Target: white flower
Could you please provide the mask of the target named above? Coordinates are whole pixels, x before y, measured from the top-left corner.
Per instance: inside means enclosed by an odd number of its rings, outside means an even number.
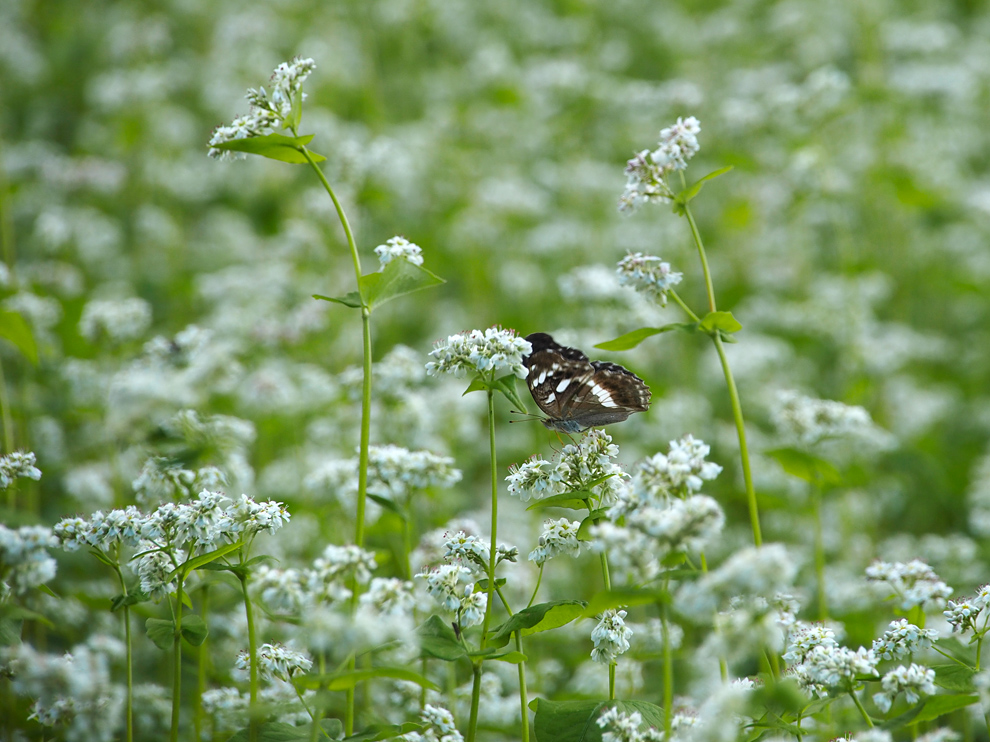
[[[696,495],[683,500],[673,498],[663,507],[644,507],[628,515],[626,522],[629,527],[641,531],[654,539],[658,555],[665,555],[670,552],[681,551],[700,551],[721,532],[725,521],[724,512],[714,499],[704,495]]]
[[[523,358],[531,352],[531,343],[516,335],[514,330],[492,327],[483,331],[474,330],[449,336],[445,341],[439,341],[429,355],[437,360],[426,363],[427,374],[435,376],[447,373],[461,378],[467,372],[499,375],[500,371],[507,370],[519,378],[526,378],[528,370],[523,364]]]
[[[916,559],[906,563],[877,561],[866,568],[866,575],[868,580],[887,584],[899,600],[899,607],[904,611],[916,606],[924,608],[929,605],[941,606],[951,594],[951,588],[942,581],[929,565]]]
[[[631,287],[635,290],[646,295],[661,306],[665,306],[667,301],[667,292],[682,281],[683,273],[671,271],[670,264],[658,257],[637,252],[629,254],[618,262],[617,272],[620,284]]]
[[[374,250],[383,268],[389,263],[396,259],[406,260],[414,265],[420,266],[424,263],[420,247],[400,236],[395,236],[382,245],[377,246]]]
[[[632,630],[625,626],[624,620],[626,615],[626,610],[618,610],[610,609],[604,611],[599,622],[593,630],[591,636],[594,646],[591,655],[593,661],[603,664],[610,664],[616,662],[618,656],[627,651],[630,645],[629,639],[632,635]]]
[[[535,456],[521,464],[510,466],[510,473],[506,478],[508,493],[517,496],[522,502],[526,502],[533,498],[537,500],[557,494],[562,491],[560,475],[555,464],[539,457]]]
[[[922,629],[910,623],[904,618],[890,623],[888,629],[883,636],[874,640],[872,648],[877,656],[885,660],[896,659],[913,654],[921,649],[931,647],[933,642],[939,638],[938,630],[931,629]],[[948,609],[945,613],[950,623],[952,623]],[[949,601],[950,609],[953,603]]]
[[[675,195],[665,179],[672,171],[685,169],[688,161],[700,150],[696,135],[700,133],[700,124],[695,117],[679,118],[673,126],[663,129],[660,133],[658,147],[655,151],[643,150],[628,161],[625,170],[627,178],[626,188],[619,201],[620,211],[630,211],[645,203],[669,203]]]
[[[722,466],[706,460],[711,447],[689,434],[678,440],[670,441],[668,454],[659,453],[638,463],[632,476],[633,491],[639,496],[655,501],[671,496],[684,497],[701,489],[705,480],[713,480],[722,472]]]
[[[604,521],[589,528],[589,534],[592,538],[590,547],[593,551],[607,554],[613,582],[620,584],[641,585],[649,582],[661,572],[661,566],[654,551],[654,542],[642,532]]]
[[[873,696],[874,703],[885,713],[890,709],[894,699],[900,692],[904,692],[908,703],[914,705],[923,697],[936,694],[935,679],[935,671],[917,664],[912,663],[909,667],[900,666],[889,672],[884,676],[881,683],[883,691]]]
[[[474,593],[474,572],[466,567],[455,564],[443,565],[429,571],[421,573],[415,576],[426,580],[428,591],[444,609],[461,617],[461,626],[470,626],[481,622],[487,603],[487,595],[483,592]]]
[[[836,401],[812,398],[787,389],[778,393],[776,406],[771,412],[771,418],[781,435],[795,440],[802,445],[811,445],[828,438],[845,437],[868,437],[875,432],[874,424],[868,412],[860,406],[852,406]]]
[[[421,720],[425,727],[421,732],[410,732],[396,738],[405,742],[463,742],[463,737],[456,728],[453,715],[447,709],[429,704],[425,704],[420,715]]]
[[[277,643],[273,644],[266,643],[259,647],[256,655],[260,677],[265,680],[279,679],[289,683],[294,673],[306,673],[312,666],[312,661],[303,654]],[[235,661],[235,668],[246,671],[250,669],[250,656],[247,650],[242,650],[238,655]]]
[[[857,676],[864,675],[877,676],[877,658],[872,651],[861,647],[855,651],[844,647],[819,644],[811,648],[800,665],[794,667],[794,675],[802,686],[816,692],[821,688],[839,692],[850,692],[855,687]]]
[[[580,553],[581,543],[577,537],[580,521],[568,521],[565,517],[555,521],[547,521],[544,525],[544,529],[539,539],[538,546],[529,555],[528,559],[541,566],[548,560],[560,554],[576,556]]]
[[[85,305],[79,323],[80,334],[92,343],[104,338],[117,343],[140,338],[151,325],[152,318],[151,307],[144,299],[133,297],[128,299],[118,300],[91,300]]]
[[[48,555],[46,549],[58,546],[58,540],[49,528],[41,526],[22,526],[14,531],[0,524],[0,576],[4,581],[9,580],[13,583],[9,587],[17,594],[21,594],[48,581],[55,576],[57,567],[55,560]],[[8,587],[4,582],[0,582],[0,602],[2,602]]]
[[[36,466],[36,458],[33,452],[14,452],[0,457],[0,490],[5,490],[10,487],[14,479],[22,477],[40,481],[42,473]]]

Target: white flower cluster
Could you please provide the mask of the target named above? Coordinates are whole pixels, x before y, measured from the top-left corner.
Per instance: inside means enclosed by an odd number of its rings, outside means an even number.
[[[22,526],[15,530],[0,524],[0,605],[4,602],[11,591],[19,595],[46,582],[55,576],[57,566],[55,560],[50,557],[45,549],[57,547],[58,542],[50,529],[42,526]]]
[[[591,655],[593,661],[602,664],[611,664],[617,661],[618,656],[629,650],[632,630],[626,626],[624,620],[627,614],[625,610],[608,609],[604,611],[599,622],[593,630],[591,636],[594,646]]]
[[[906,563],[877,561],[865,568],[867,579],[873,582],[886,583],[899,601],[898,607],[905,611],[917,606],[924,608],[943,606],[952,593],[951,588],[941,580],[931,567],[922,561],[916,559]]]
[[[581,543],[578,539],[578,530],[580,526],[580,522],[562,518],[556,521],[546,521],[536,549],[529,554],[528,559],[541,566],[550,559],[561,554],[566,554],[570,556],[578,556],[581,549]]]
[[[778,393],[776,405],[771,412],[771,418],[781,435],[807,446],[829,438],[846,437],[872,437],[876,430],[869,413],[861,406],[851,406],[837,401],[812,398],[791,390],[785,390]]]
[[[397,259],[405,260],[420,267],[423,263],[422,251],[420,247],[401,236],[395,236],[386,241],[386,243],[375,247],[374,250],[383,268],[389,263]]]
[[[668,454],[658,453],[637,464],[632,476],[632,486],[635,494],[654,502],[660,501],[669,496],[685,497],[700,490],[706,480],[713,480],[722,472],[722,466],[706,460],[710,452],[710,446],[688,434],[678,440],[670,441]]]
[[[475,593],[475,571],[467,567],[456,564],[446,564],[421,573],[415,576],[426,581],[428,593],[440,604],[443,609],[456,615],[458,624],[463,628],[483,623],[487,602],[487,593],[479,591]]]
[[[537,499],[571,491],[590,491],[597,497],[599,504],[606,505],[614,502],[621,483],[627,476],[618,464],[612,460],[618,456],[618,448],[607,433],[600,429],[589,429],[577,444],[568,444],[562,449],[555,463],[535,457],[518,466],[510,466],[510,475],[506,478],[509,492],[524,501],[533,497]]]
[[[904,692],[908,703],[914,705],[923,697],[930,696],[936,694],[935,679],[935,671],[920,665],[913,663],[908,667],[900,666],[886,673],[881,682],[883,691],[873,695],[873,700],[879,709],[885,713],[889,710],[894,700],[899,693]]]
[[[680,117],[674,125],[661,130],[657,150],[644,150],[628,161],[625,170],[627,181],[625,189],[619,201],[619,211],[630,211],[646,203],[669,203],[675,196],[665,179],[673,171],[686,169],[687,163],[700,149],[697,136],[700,132],[700,122],[692,116],[685,119]]]
[[[438,341],[429,355],[435,359],[426,364],[427,373],[435,377],[446,373],[460,378],[468,372],[498,375],[500,371],[507,370],[519,378],[526,378],[528,370],[523,364],[523,358],[532,352],[531,344],[523,338],[517,336],[514,330],[492,327],[483,330],[474,330],[449,336],[445,341]]]
[[[0,457],[0,490],[7,490],[16,478],[28,478],[36,481],[41,479],[42,472],[35,466],[36,458],[34,452],[14,452]]]
[[[820,697],[825,697],[830,693],[839,693],[852,691],[857,686],[857,677],[864,675],[878,676],[877,666],[878,660],[872,651],[862,647],[855,651],[848,648],[835,645],[820,644],[811,648],[801,663],[792,667],[792,675],[801,687]]]
[[[660,742],[666,738],[663,732],[652,727],[645,730],[640,729],[643,723],[641,714],[637,712],[622,712],[616,706],[604,710],[595,722],[603,731],[602,738],[603,742]]]
[[[259,568],[252,581],[253,588],[269,611],[280,614],[294,615],[307,612],[316,606],[331,605],[348,600],[353,593],[345,584],[352,579],[361,584],[368,583],[376,566],[375,555],[354,545],[331,545],[326,547],[310,568],[300,570],[275,568],[264,566]]]
[[[85,305],[79,323],[80,334],[92,343],[105,338],[114,343],[124,342],[140,338],[150,327],[152,319],[151,306],[144,300],[137,297],[119,300],[99,299],[91,300]]]
[[[875,654],[883,660],[897,659],[911,655],[923,649],[931,647],[933,642],[939,638],[939,632],[934,629],[923,629],[909,622],[904,618],[890,623],[886,632],[880,637],[874,640],[872,647]],[[949,601],[948,606],[950,610],[945,611],[947,619],[953,604]]]
[[[621,285],[629,286],[638,292],[642,293],[661,306],[665,306],[667,301],[667,292],[682,281],[684,273],[671,271],[671,265],[658,257],[637,252],[629,254],[618,262],[616,271]]]
[[[425,703],[420,718],[425,727],[422,731],[409,732],[396,738],[405,742],[463,742],[463,737],[456,728],[453,716],[447,709]]]
[[[283,120],[291,114],[295,99],[299,96],[306,97],[301,90],[303,82],[316,67],[314,60],[296,58],[289,62],[280,64],[274,71],[270,81],[270,92],[263,87],[258,89],[249,89],[246,97],[251,105],[250,114],[236,118],[228,125],[216,127],[210,140],[209,156],[218,159],[234,159],[245,154],[216,149],[216,145],[235,140],[265,135],[281,127]]]
[[[413,451],[392,444],[369,447],[369,488],[379,484],[386,490],[375,494],[384,494],[393,499],[405,498],[411,490],[423,490],[434,487],[449,488],[461,480],[462,476],[461,471],[453,466],[454,461],[451,457],[435,454],[427,450]]]
[[[307,673],[312,666],[312,661],[304,654],[278,643],[272,644],[267,643],[258,647],[256,655],[260,677],[269,682],[275,679],[289,682],[295,673]],[[243,650],[237,654],[234,667],[239,670],[250,671],[250,656],[248,650]]]
[[[953,633],[958,632],[964,634],[970,631],[977,632],[985,630],[987,623],[990,618],[990,613],[983,612],[990,603],[990,585],[983,585],[973,598],[954,600],[949,600],[943,614],[951,626]],[[977,627],[977,619],[981,613],[984,613],[983,625]]]

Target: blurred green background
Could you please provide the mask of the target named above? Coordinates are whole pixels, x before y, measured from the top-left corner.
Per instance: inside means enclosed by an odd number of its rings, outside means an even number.
[[[393,303],[374,315],[375,359],[382,362],[372,439],[449,452],[466,472],[463,485],[423,516],[425,528],[484,501],[483,410],[455,384],[424,379],[421,368],[434,339],[498,323],[524,334],[541,330],[585,349],[637,327],[683,320],[676,307],[658,310],[616,285],[613,264],[629,250],[659,254],[685,275],[680,294],[702,312],[704,286],[686,222],[662,207],[619,215],[624,163],[680,115],[700,118],[702,149],[687,172],[691,181],[725,164],[736,169],[708,185],[693,206],[709,251],[719,302],[745,325],[731,351],[755,452],[780,444],[768,418],[781,389],[863,405],[892,436],[886,445],[842,454],[848,486],[827,499],[827,546],[836,569],[858,570],[875,555],[928,557],[948,580],[976,579],[962,567],[990,531],[990,467],[980,468],[990,427],[988,314],[990,199],[990,25],[985,2],[635,2],[416,0],[333,2],[4,2],[0,5],[0,135],[4,305],[30,320],[42,358],[35,368],[6,345],[1,351],[16,447],[36,450],[45,477],[7,504],[10,521],[40,521],[130,502],[130,484],[148,454],[162,449],[162,422],[183,408],[247,419],[255,428],[227,464],[236,487],[289,502],[305,535],[285,550],[350,538],[350,526],[337,528],[332,505],[305,491],[305,477],[320,460],[354,455],[358,410],[354,391],[361,336],[356,314],[309,298],[350,292],[354,276],[332,207],[309,169],[260,159],[221,164],[205,157],[210,130],[247,110],[244,88],[262,85],[276,64],[297,55],[316,59],[300,132],[310,134],[355,228],[367,272],[377,267],[372,248],[397,233],[422,246],[428,267],[449,283]],[[730,544],[748,541],[734,432],[718,362],[703,338],[671,332],[625,354],[600,354],[635,369],[654,389],[654,408],[611,430],[628,463],[687,432],[707,440],[726,471],[711,491],[730,510]],[[766,539],[807,543],[806,492],[767,458],[755,461]],[[80,321],[93,301],[146,301],[152,321],[122,335]],[[538,425],[500,426],[503,465],[556,445]],[[142,345],[156,335],[172,338],[192,323],[211,333],[189,357],[152,360]]]

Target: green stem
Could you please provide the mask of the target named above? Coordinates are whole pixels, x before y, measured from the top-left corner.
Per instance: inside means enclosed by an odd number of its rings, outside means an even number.
[[[671,739],[673,691],[673,672],[672,649],[670,641],[669,620],[669,602],[665,599],[661,606],[661,621],[663,648],[663,702],[665,739]],[[664,577],[664,593],[669,595],[669,577]]]
[[[530,599],[527,605],[527,608],[532,606],[536,598],[539,588],[541,584],[545,565],[545,563],[539,565],[538,579]]]
[[[180,694],[181,690],[181,625],[183,606],[183,576],[180,572],[177,579],[177,596],[175,616],[175,634],[173,642],[173,681],[170,738],[170,742],[178,742],[179,713],[181,706]]]
[[[815,569],[817,585],[818,615],[818,621],[827,621],[828,613],[825,586],[825,555],[823,529],[821,513],[821,503],[822,495],[820,487],[813,485],[812,498],[812,503],[815,532],[814,536],[815,562]]]
[[[668,289],[668,295],[689,317],[693,322],[700,322],[701,318],[696,315],[686,304],[673,289]]]
[[[706,288],[710,312],[716,312],[716,306],[715,296],[711,274],[702,240],[689,206],[685,204],[684,208],[684,212],[689,224],[699,255],[706,284]]]
[[[480,702],[481,668],[481,661],[479,660],[474,662],[472,668],[473,676],[470,714],[466,742],[475,742],[477,727],[478,713]]]
[[[258,678],[258,672],[256,632],[253,615],[253,608],[248,589],[246,573],[240,577],[245,608],[248,637],[248,648],[250,665],[249,696],[250,700],[249,713],[249,739],[253,741],[257,739],[258,729],[257,708],[257,700],[259,683]]]
[[[757,500],[752,478],[743,414],[737,388],[726,356],[722,340],[716,331],[712,336],[723,370],[729,392],[739,444],[742,469],[747,496],[747,501],[754,541],[756,546],[762,546],[762,539]]]
[[[525,662],[519,662],[517,666],[518,667],[520,700],[521,710],[521,742],[529,742],[528,696],[525,669]],[[521,631],[514,632],[516,648],[520,654],[524,654],[521,635]]]
[[[129,606],[125,601],[123,608],[123,617],[125,634],[126,666],[127,689],[126,694],[126,742],[133,742],[133,662],[130,613]],[[127,586],[118,563],[113,565],[125,600],[128,595]]]
[[[362,297],[361,313],[362,317],[363,362],[362,408],[360,439],[355,544],[363,549],[364,541],[370,435],[372,353],[370,325],[370,307],[365,304]],[[357,289],[360,295],[362,273],[359,253],[345,212],[331,185],[306,148],[302,147],[298,149],[304,156],[317,175],[332,201],[345,234],[353,264]],[[353,732],[355,709],[355,693],[353,687],[346,690],[345,735],[350,736]],[[358,598],[358,587],[355,581],[351,601],[352,613]],[[349,662],[349,669],[353,670],[355,666],[353,659]]]
[[[870,728],[875,727],[871,719],[859,699],[853,691],[850,691],[849,694],[852,698],[856,706],[867,723]]]
[[[206,689],[208,656],[207,649],[207,641],[203,641],[197,649],[197,684],[194,699],[194,728],[196,740],[202,740],[203,713],[202,696]],[[209,585],[204,585],[201,606],[201,611],[205,622],[209,612]]]

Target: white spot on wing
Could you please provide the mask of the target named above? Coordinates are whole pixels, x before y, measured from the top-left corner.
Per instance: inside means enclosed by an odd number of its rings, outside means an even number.
[[[556,399],[556,394],[552,392],[545,398],[544,403],[547,404],[553,403]]]
[[[562,393],[569,385],[572,379],[568,378],[563,378],[558,384],[555,390],[558,393]]]
[[[611,392],[599,384],[595,383],[591,387],[590,391],[599,401],[602,406],[614,408],[618,406],[611,398]]]

